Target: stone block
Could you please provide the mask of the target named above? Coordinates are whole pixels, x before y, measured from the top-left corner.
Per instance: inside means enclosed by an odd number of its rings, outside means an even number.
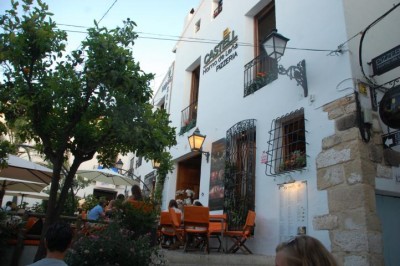
[[[400,153],[390,149],[384,149],[383,153],[384,159],[384,160],[388,165],[396,167],[399,167],[400,163]]]
[[[360,139],[360,135],[358,130],[359,129],[354,127],[344,131],[339,131],[334,135],[324,138],[322,142],[322,146],[323,150],[331,148],[342,143],[353,140],[357,139],[359,140]]]
[[[340,106],[345,106],[355,101],[355,97],[353,93],[352,95],[347,96],[334,101],[329,103],[324,106],[323,107],[323,111],[328,112],[332,111],[332,110],[337,108]]]
[[[355,102],[351,102],[353,103],[350,103],[344,107],[344,110],[346,114],[350,114],[356,112],[357,108],[356,110],[357,106]]]
[[[356,159],[345,163],[343,164],[344,170],[344,174],[348,184],[353,185],[357,183],[363,183],[373,185],[375,185],[375,181],[376,173],[375,164],[371,163],[367,160]]]
[[[339,131],[343,131],[357,126],[357,119],[356,114],[353,113],[339,118],[336,121],[335,119],[336,129]]]
[[[374,187],[369,185],[361,184],[356,184],[351,186],[341,185],[328,189],[328,204],[330,213],[343,212],[354,209],[363,208],[367,211],[375,211],[376,208],[375,203],[375,194]]]
[[[316,159],[316,163],[317,169],[334,165],[347,161],[351,159],[351,151],[350,149],[346,149],[338,150],[332,148],[324,151],[319,154]]]
[[[341,107],[337,107],[339,108],[336,108],[332,110],[328,113],[328,118],[329,120],[333,120],[338,118],[344,115],[345,113],[344,109]]]
[[[381,232],[371,231],[369,231],[368,234],[369,251],[370,253],[379,254],[383,254],[383,243],[382,236]]]
[[[381,164],[377,164],[377,172],[376,177],[379,178],[389,179],[393,179],[393,174],[392,167],[386,166]]]
[[[331,232],[332,239],[331,237],[332,243],[332,250],[346,252],[368,252],[368,242],[367,235],[365,231],[355,230],[335,230]]]
[[[343,165],[339,164],[340,165],[336,165],[325,168],[319,169],[317,171],[317,186],[319,190],[323,190],[334,186],[343,183],[345,179],[344,178],[345,175]]]
[[[338,226],[338,218],[336,215],[326,214],[327,215],[315,216],[313,219],[313,226],[314,230],[329,230],[336,229]]]
[[[365,266],[372,265],[370,261],[369,255],[365,254],[366,255],[353,255],[345,256],[344,259],[344,266]]]
[[[378,163],[382,162],[383,158],[383,150],[382,146],[378,145],[369,145],[370,152],[369,153],[370,160],[376,163]]]

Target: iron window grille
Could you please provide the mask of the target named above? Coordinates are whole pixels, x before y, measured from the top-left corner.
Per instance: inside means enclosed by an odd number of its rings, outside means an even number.
[[[269,132],[269,137],[267,155],[268,156],[266,166],[266,175],[272,176],[294,171],[299,171],[307,166],[307,157],[306,148],[307,144],[306,139],[305,121],[304,114],[304,109],[302,108],[295,111],[273,120],[271,124],[271,129]]]

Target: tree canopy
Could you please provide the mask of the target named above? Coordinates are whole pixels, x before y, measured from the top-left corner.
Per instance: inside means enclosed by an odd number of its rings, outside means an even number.
[[[0,130],[4,133],[3,127],[15,128],[20,140],[35,143],[40,151],[53,166],[53,176],[46,219],[51,224],[61,212],[67,193],[80,163],[92,159],[97,152],[99,162],[107,166],[113,165],[118,155],[133,152],[150,159],[164,160],[166,169],[170,168],[169,157],[163,150],[175,144],[175,129],[170,127],[168,114],[162,110],[154,110],[150,102],[152,91],[148,84],[153,78],[153,74],[144,73],[133,57],[132,50],[137,35],[134,30],[136,25],[130,18],[123,21],[122,26],[111,30],[99,26],[95,21],[93,27],[88,30],[87,36],[78,49],[66,54],[67,33],[59,29],[53,20],[47,4],[39,0],[22,0],[21,3],[11,0],[12,8],[0,16],[0,63],[3,75],[0,85],[0,114],[4,115],[0,123]],[[63,161],[70,155],[74,157],[60,195],[56,201]],[[7,143],[1,145],[8,149]],[[5,148],[0,155],[4,156]]]

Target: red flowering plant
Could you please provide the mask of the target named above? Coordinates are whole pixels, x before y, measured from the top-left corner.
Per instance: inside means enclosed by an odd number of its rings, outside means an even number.
[[[297,169],[302,168],[306,166],[306,155],[304,151],[296,150],[286,156],[279,168],[280,171],[288,171]]]
[[[252,92],[256,91],[267,84],[267,79],[268,77],[266,73],[264,72],[258,72],[255,77],[248,86],[247,90],[252,93]]]
[[[150,247],[149,235],[144,235],[134,238],[134,231],[123,228],[116,222],[112,222],[106,226],[92,229],[89,234],[85,233],[78,233],[76,239],[73,243],[65,258],[66,263],[71,266],[92,265],[100,266],[111,265],[127,266],[134,265],[165,265],[165,260],[159,252],[158,248]]]

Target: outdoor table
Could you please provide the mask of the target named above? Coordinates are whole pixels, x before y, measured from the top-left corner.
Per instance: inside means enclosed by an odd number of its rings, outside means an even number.
[[[221,239],[225,239],[224,238],[224,233],[226,229],[226,214],[210,214],[210,219],[209,217],[210,224],[209,229],[210,231],[210,235],[218,236],[217,237],[220,243],[220,246],[218,247],[218,251],[220,250],[222,241]],[[226,247],[226,242],[225,240],[225,245],[222,246],[223,251],[225,252],[227,248]],[[222,238],[220,239],[219,236],[220,237]]]

